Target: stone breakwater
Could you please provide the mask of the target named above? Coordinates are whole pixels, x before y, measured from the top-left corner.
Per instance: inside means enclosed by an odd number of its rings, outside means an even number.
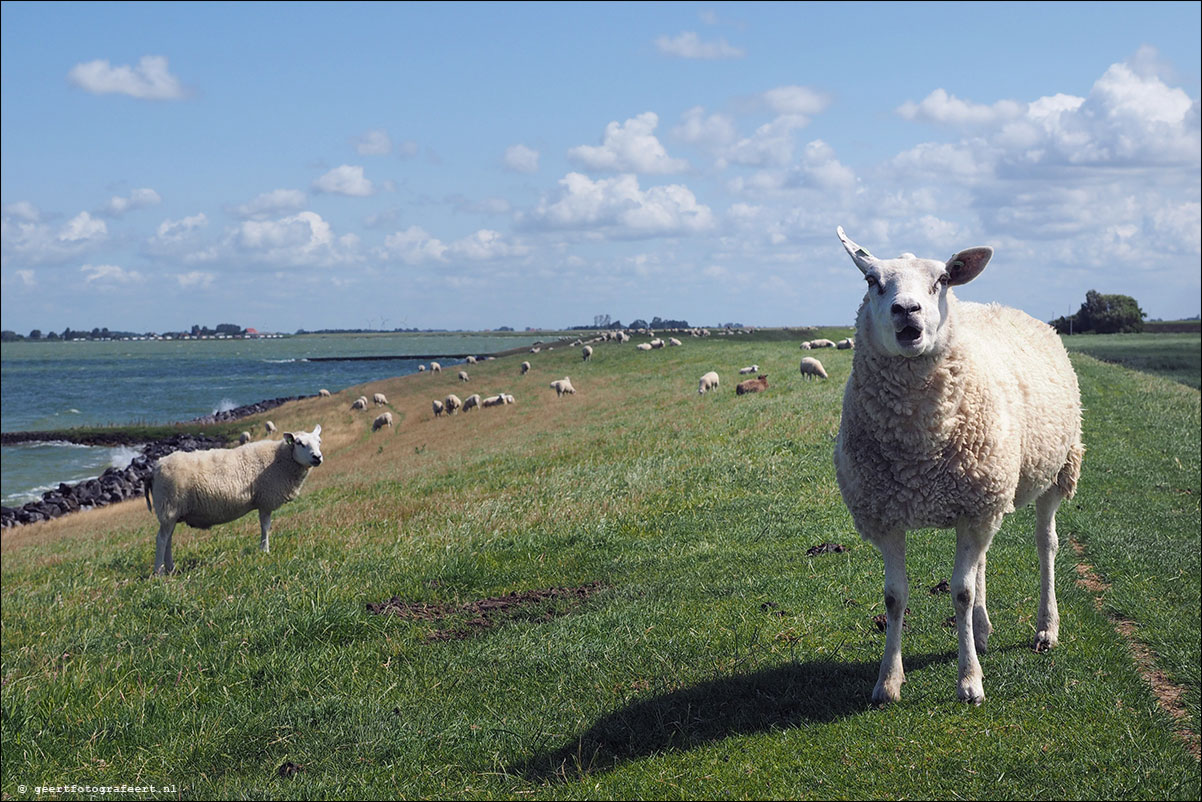
[[[61,483],[57,489],[45,492],[41,500],[30,502],[20,507],[0,507],[0,528],[7,529],[18,525],[47,520],[80,510],[102,507],[132,498],[143,496],[146,485],[150,481],[155,463],[164,456],[175,451],[191,451],[225,447],[225,441],[220,438],[203,435],[180,434],[153,442],[144,447],[141,454],[125,469],[110,467],[100,476],[74,485]]]

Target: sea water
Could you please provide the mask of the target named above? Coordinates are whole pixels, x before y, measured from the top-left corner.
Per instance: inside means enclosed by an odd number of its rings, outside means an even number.
[[[17,342],[0,345],[0,415],[3,432],[57,430],[81,426],[166,423],[188,420],[272,398],[314,394],[323,386],[334,392],[358,384],[416,372],[420,361],[406,358],[363,361],[309,361],[314,357],[351,357],[489,353],[527,345],[541,338],[537,333],[447,333],[336,335],[303,335],[275,339],[76,342]],[[1,502],[14,507],[40,497],[45,490],[99,476],[109,465],[124,469],[138,452],[128,447],[105,448],[56,442],[6,446],[0,449]]]

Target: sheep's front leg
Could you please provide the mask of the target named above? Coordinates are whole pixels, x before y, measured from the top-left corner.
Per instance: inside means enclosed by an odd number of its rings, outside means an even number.
[[[1036,542],[1039,553],[1041,573],[1041,590],[1036,632],[1033,647],[1037,652],[1046,651],[1056,646],[1058,641],[1059,617],[1054,585],[1055,569],[1054,561],[1058,550],[1058,538],[1055,526],[1055,515],[1063,498],[1057,488],[1052,488],[1036,501],[1037,520],[1036,527]]]
[[[895,531],[875,541],[884,558],[885,576],[884,596],[887,624],[886,643],[878,680],[872,695],[872,701],[878,705],[900,700],[900,688],[905,679],[901,651],[902,630],[909,589],[905,566],[905,531]]]
[[[958,699],[978,705],[984,700],[983,675],[978,659],[974,634],[974,623],[978,582],[978,569],[983,568],[984,558],[995,527],[962,525],[957,527],[957,548],[951,588],[955,605],[958,636],[958,654],[959,672]]]
[[[272,512],[269,510],[259,510],[259,518],[261,529],[261,540],[260,547],[262,552],[269,553],[269,540]]]
[[[975,648],[979,655],[986,651],[989,637],[993,630],[986,608],[986,552],[983,551],[975,571],[975,590],[973,604],[973,631]]]
[[[171,550],[171,545],[175,522],[162,522],[156,537],[156,551],[154,569],[156,575],[174,572],[174,565]]]

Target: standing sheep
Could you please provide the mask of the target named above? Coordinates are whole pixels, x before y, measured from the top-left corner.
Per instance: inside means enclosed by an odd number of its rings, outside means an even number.
[[[264,426],[266,434],[269,436],[273,434],[277,431],[277,426],[271,421],[269,420],[265,422]]]
[[[445,412],[448,416],[456,413],[462,406],[462,402],[455,394],[450,394],[444,399],[443,404]]]
[[[260,549],[268,553],[271,519],[273,511],[298,495],[311,467],[321,464],[320,438],[321,426],[317,425],[312,433],[284,433],[282,441],[262,441],[228,449],[216,449],[190,452],[176,451],[160,459],[144,492],[148,509],[155,514],[160,524],[156,540],[155,574],[174,571],[171,543],[175,525],[180,522],[201,529],[236,520],[252,510],[258,510],[261,530]]]
[[[440,363],[433,360],[430,364],[430,368],[432,373],[440,373],[442,369]]]
[[[1057,645],[1059,620],[1054,588],[1055,514],[1062,500],[1074,496],[1082,462],[1081,407],[1077,379],[1061,342],[1050,327],[1013,308],[957,301],[951,287],[967,283],[981,273],[992,256],[992,248],[978,247],[958,252],[945,263],[904,254],[896,259],[879,260],[847,238],[840,227],[837,235],[866,280],[869,288],[858,311],[853,369],[845,389],[841,425],[834,453],[839,488],[861,536],[879,546],[885,562],[886,646],[873,698],[878,703],[897,701],[904,678],[900,642],[909,589],[905,568],[905,532],[917,528],[956,528],[956,546],[952,584],[959,648],[958,698],[977,705],[984,700],[983,679],[977,653],[984,650],[992,628],[986,609],[986,551],[1006,514],[1034,500],[1036,507],[1036,541],[1041,565],[1041,592],[1033,647],[1040,652]]]
[[[393,425],[393,418],[391,412],[385,412],[375,418],[372,425],[372,431],[374,432],[386,426],[392,429]]]
[[[470,379],[468,374],[466,371],[460,370],[458,373],[458,380],[461,382],[468,382]]]
[[[524,360],[521,364],[520,369],[521,375],[525,375],[531,368],[530,362]]]
[[[365,410],[367,407],[367,400],[365,396],[360,396],[353,402],[350,408],[352,411],[357,410]]]
[[[575,394],[577,390],[572,386],[569,376],[562,379],[554,381],[549,386],[557,392],[557,397],[561,397],[565,394]]]
[[[479,394],[472,394],[463,400],[462,410],[465,414],[472,409],[479,409],[480,407],[481,398]]]
[[[444,402],[436,399],[432,401],[432,407],[435,418],[442,415],[444,411]]]
[[[247,431],[243,431],[239,436],[239,444],[243,445],[251,441],[251,434]]]
[[[585,345],[582,349],[582,357],[583,361],[588,361],[591,359],[593,352],[593,347]]]
[[[708,391],[716,389],[719,385],[719,377],[717,373],[713,371],[709,371],[702,376],[699,382],[698,394],[703,394]]]
[[[426,365],[424,364],[419,364],[417,368],[418,372],[425,372],[426,370]]]
[[[389,404],[384,394],[379,392],[373,394],[373,403],[378,406],[383,406]]]
[[[818,359],[811,357],[804,357],[801,361],[799,366],[800,374],[808,380],[812,377],[817,377],[823,379],[827,379],[828,375],[822,364]]]
[[[323,388],[318,391],[319,397],[329,397],[332,395],[328,389]]]
[[[465,362],[468,364],[476,364],[477,360],[475,356],[470,355],[465,358]]]

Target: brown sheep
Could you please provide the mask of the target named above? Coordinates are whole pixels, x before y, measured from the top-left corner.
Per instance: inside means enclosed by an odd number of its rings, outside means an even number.
[[[740,395],[748,393],[754,393],[764,391],[768,388],[767,374],[760,374],[757,378],[745,380],[739,383],[736,387],[736,394]]]

